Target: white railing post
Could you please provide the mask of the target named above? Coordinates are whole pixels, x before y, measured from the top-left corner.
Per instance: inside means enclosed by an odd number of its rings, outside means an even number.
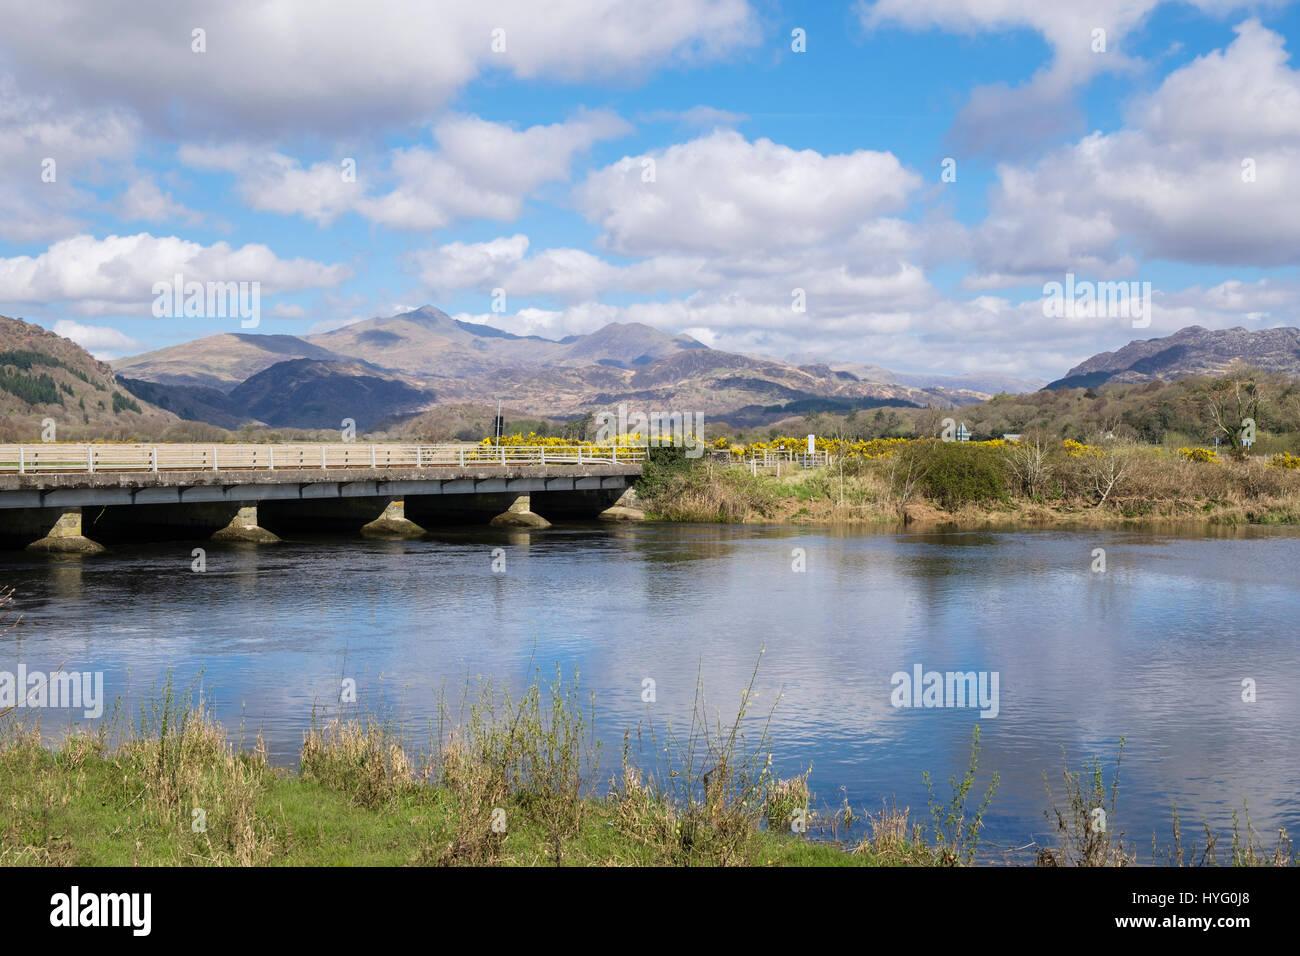
[[[541,465],[546,466],[546,451],[545,446],[541,446],[540,461]]]
[[[417,445],[417,460],[416,465],[417,469],[422,468],[422,447],[419,445]]]
[[[212,469],[215,473],[219,470],[218,465],[218,450],[217,446],[213,446],[212,451]]]
[[[268,444],[268,470],[274,471],[274,446]]]
[[[463,468],[465,464],[465,450],[462,444],[459,449],[459,465]]]
[[[502,465],[506,465],[506,453],[505,446],[501,444],[500,448],[501,454],[501,461]]]
[[[24,449],[21,445],[19,448],[19,474],[25,473],[25,460]]]
[[[322,444],[320,449],[321,459],[321,469],[324,470],[327,468],[326,450],[326,446]]]
[[[376,456],[376,449],[374,444],[371,444],[370,448],[371,468],[374,469],[377,467]]]
[[[90,473],[94,473],[93,446],[87,444],[87,471]]]
[[[156,473],[158,471],[157,448],[156,446],[151,446],[151,471]]]
[[[611,447],[611,459],[612,463],[617,463],[617,454],[618,448],[616,444]]]

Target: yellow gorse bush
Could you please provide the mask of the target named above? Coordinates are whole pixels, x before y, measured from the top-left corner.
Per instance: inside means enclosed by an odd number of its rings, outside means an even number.
[[[1219,463],[1217,452],[1208,448],[1198,447],[1195,448],[1183,447],[1177,450],[1179,455],[1189,461],[1208,463]]]
[[[1076,458],[1081,457],[1096,457],[1100,456],[1104,453],[1102,449],[1098,447],[1082,443],[1072,439],[1065,439],[1063,444],[1070,457]]]
[[[1300,456],[1294,456],[1289,453],[1284,451],[1273,456],[1269,463],[1273,467],[1287,468],[1289,469],[1300,468]]]

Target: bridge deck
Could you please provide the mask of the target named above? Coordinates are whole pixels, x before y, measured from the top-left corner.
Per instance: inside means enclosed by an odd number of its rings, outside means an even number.
[[[645,449],[586,446],[487,448],[475,445],[337,445],[82,445],[0,446],[0,509],[212,502],[456,494],[517,493],[618,489],[640,474]]]

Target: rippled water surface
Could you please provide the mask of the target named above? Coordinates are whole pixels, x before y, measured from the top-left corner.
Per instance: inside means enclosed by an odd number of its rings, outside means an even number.
[[[922,770],[942,783],[965,768],[977,711],[965,708],[894,708],[890,676],[911,669],[998,672],[999,714],[982,721],[982,771],[998,771],[1003,781],[987,818],[989,841],[1004,847],[1049,840],[1043,772],[1058,791],[1063,745],[1073,765],[1095,752],[1112,761],[1118,737],[1128,737],[1116,825],[1150,857],[1151,832],[1167,838],[1171,804],[1193,825],[1204,816],[1221,830],[1244,799],[1257,828],[1300,830],[1300,749],[1295,740],[1300,707],[1300,529],[1257,529],[1208,535],[1126,531],[885,534],[782,528],[646,525],[557,528],[541,533],[448,532],[422,542],[386,543],[321,537],[262,548],[207,546],[207,572],[192,572],[191,544],[142,545],[84,561],[0,553],[0,582],[14,586],[23,622],[0,642],[0,668],[103,670],[108,694],[134,705],[172,671],[183,686],[198,675],[227,727],[262,731],[276,760],[292,764],[314,704],[337,699],[341,675],[356,679],[361,707],[388,707],[402,716],[417,744],[424,741],[442,686],[457,698],[466,681],[489,675],[519,688],[534,668],[580,670],[582,687],[594,692],[605,770],[617,764],[623,731],[648,717],[686,721],[699,675],[713,708],[730,715],[764,646],[757,684],[760,710],[783,694],[770,727],[778,769],[787,776],[808,767],[820,803],[872,808],[891,795],[915,814],[926,806]],[[1257,701],[1242,701],[1243,679],[1256,681]],[[655,680],[656,702],[641,702],[644,679]],[[1106,573],[1091,571],[1098,547],[1106,549]],[[493,573],[493,548],[504,548],[505,571]],[[796,547],[805,552],[806,572],[791,570]],[[66,716],[46,711],[47,728]]]

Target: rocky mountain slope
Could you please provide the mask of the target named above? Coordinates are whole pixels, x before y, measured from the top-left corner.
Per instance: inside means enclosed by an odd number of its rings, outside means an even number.
[[[1237,360],[1266,372],[1300,376],[1300,329],[1285,327],[1251,331],[1240,327],[1223,330],[1209,330],[1192,325],[1166,337],[1134,341],[1114,352],[1101,353],[1070,369],[1064,377],[1047,385],[1048,389],[1096,386],[1105,383],[1141,383],[1158,379],[1167,380],[1193,375],[1220,375]]]

